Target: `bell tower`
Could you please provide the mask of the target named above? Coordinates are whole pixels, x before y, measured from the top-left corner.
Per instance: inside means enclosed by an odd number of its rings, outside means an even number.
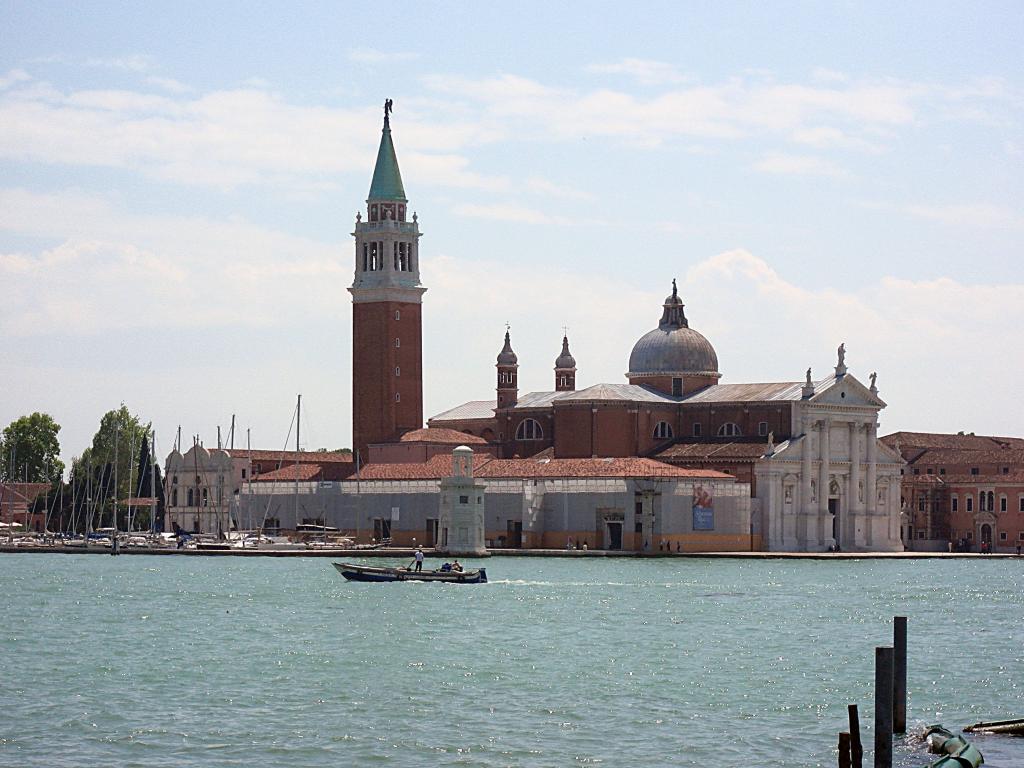
[[[569,349],[569,343],[566,335],[563,335],[562,351],[555,361],[555,391],[575,391],[576,362]]]
[[[517,378],[518,366],[517,356],[511,347],[510,334],[506,329],[503,348],[497,357],[496,366],[497,370],[496,403],[497,408],[513,407],[517,404],[518,388]]]
[[[426,289],[420,283],[418,242],[420,235],[416,213],[407,221],[408,205],[390,129],[392,100],[385,101],[382,135],[368,197],[366,221],[357,213],[355,228],[355,277],[350,289],[353,305],[353,448],[365,462],[368,444],[395,440],[404,432],[423,427],[422,388],[422,296]]]

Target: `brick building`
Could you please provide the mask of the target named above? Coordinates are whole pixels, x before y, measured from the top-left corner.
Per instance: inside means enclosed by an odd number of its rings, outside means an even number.
[[[416,213],[407,221],[408,204],[392,138],[387,106],[380,145],[367,201],[367,221],[358,213],[355,225],[355,277],[350,289],[353,303],[353,448],[364,461],[369,444],[397,440],[403,433],[423,426],[422,389],[422,296],[426,289],[419,284],[419,229]]]
[[[6,534],[15,529],[39,532],[44,531],[47,522],[45,512],[32,512],[36,499],[45,494],[51,486],[46,483],[30,483],[12,482],[10,483],[0,483],[0,520],[3,524],[2,533]]]
[[[628,357],[626,383],[598,383],[577,390],[576,363],[565,335],[556,359],[551,391],[519,393],[518,360],[508,330],[496,361],[495,399],[468,401],[429,419],[427,433],[466,433],[500,461],[535,457],[553,461],[644,458],[686,470],[724,472],[740,480],[753,498],[747,542],[762,541],[771,549],[818,551],[829,549],[900,550],[899,485],[901,458],[877,441],[877,414],[883,407],[873,373],[868,387],[846,371],[844,346],[840,346],[834,373],[814,381],[809,368],[804,381],[722,385],[716,349],[688,320],[674,280],[657,326],[637,340]],[[420,284],[417,217],[406,222],[407,201],[396,158],[386,106],[383,133],[367,203],[367,222],[357,215],[353,309],[353,440],[358,457],[372,457],[365,470],[372,475],[374,464],[413,455],[428,463],[435,458],[422,428],[421,303],[425,288]],[[402,435],[420,430],[417,440],[402,446]]]
[[[1024,439],[975,435],[898,432],[882,437],[884,443],[901,454],[906,463],[902,484],[903,535],[909,549],[944,551],[951,546],[956,549],[979,551],[983,544],[991,551],[1013,553],[1024,543]]]
[[[640,337],[629,355],[625,384],[600,383],[576,390],[575,366],[566,337],[556,363],[553,390],[520,394],[517,386],[518,362],[508,331],[497,361],[496,399],[469,401],[428,419],[428,427],[462,431],[495,443],[503,459],[544,454],[560,459],[598,457],[647,457],[680,467],[726,472],[749,484],[753,500],[752,530],[772,549],[810,551],[834,548],[857,550],[901,550],[899,491],[901,458],[877,440],[877,415],[886,404],[879,398],[874,373],[867,387],[847,371],[844,345],[839,348],[833,373],[816,381],[808,368],[804,381],[721,384],[717,352],[702,334],[690,327],[674,281],[657,328]]]

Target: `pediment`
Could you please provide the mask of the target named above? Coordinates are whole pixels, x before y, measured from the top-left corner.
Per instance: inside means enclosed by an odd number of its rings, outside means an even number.
[[[811,397],[809,401],[816,404],[825,404],[849,407],[867,407],[879,409],[886,407],[886,403],[849,373],[840,378],[832,380],[830,386]]]

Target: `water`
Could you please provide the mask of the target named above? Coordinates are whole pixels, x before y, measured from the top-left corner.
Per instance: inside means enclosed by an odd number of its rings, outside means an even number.
[[[326,559],[226,558],[20,554],[0,556],[0,766],[565,766],[744,766],[756,764],[834,766],[837,732],[846,728],[846,703],[860,703],[865,745],[870,750],[874,646],[891,643],[893,614],[910,616],[909,723],[941,722],[955,728],[977,720],[1023,715],[1024,562],[1011,560],[778,561],[493,558],[485,562],[492,582],[481,586],[345,583]],[[992,737],[977,741],[991,766],[1024,765],[1024,742]],[[901,754],[901,765],[924,765],[925,757]]]

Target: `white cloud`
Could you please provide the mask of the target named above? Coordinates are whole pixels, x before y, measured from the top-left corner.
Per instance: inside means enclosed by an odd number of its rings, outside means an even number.
[[[592,64],[586,68],[588,72],[599,74],[606,74],[625,75],[633,78],[642,85],[672,84],[684,82],[690,79],[678,71],[675,66],[664,62],[635,58],[624,58],[618,62],[607,64]]]
[[[430,91],[459,99],[459,103],[475,102],[482,111],[481,120],[501,121],[507,130],[519,136],[570,139],[576,140],[582,135],[616,138],[651,148],[682,136],[732,140],[767,134],[789,138],[827,123],[839,124],[845,135],[844,147],[876,151],[875,142],[857,143],[861,133],[874,137],[913,123],[930,101],[947,97],[938,89],[923,85],[890,81],[865,81],[823,84],[779,83],[763,73],[728,79],[717,84],[670,85],[648,96],[606,88],[582,91],[552,87],[534,80],[508,74],[478,79],[438,75],[423,78]],[[805,132],[803,140],[816,138]]]
[[[418,53],[411,52],[383,51],[368,47],[360,47],[348,50],[348,59],[353,62],[365,64],[371,64],[391,62],[400,62],[413,60],[419,57]]]
[[[851,373],[865,383],[873,370],[889,407],[881,415],[884,430],[909,429],[952,430],[964,428],[1012,434],[1024,432],[1024,416],[1007,414],[1004,403],[1014,401],[1016,383],[1024,374],[1024,360],[1005,355],[1005,336],[990,332],[994,322],[1008,328],[1024,327],[1024,284],[970,285],[949,279],[917,281],[885,277],[858,290],[805,289],[748,251],[734,250],[704,259],[680,276],[679,288],[691,326],[705,335],[717,349],[724,382],[799,381],[808,366],[820,377],[831,372],[839,342],[845,342]],[[568,325],[572,349],[580,369],[578,387],[604,381],[622,382],[632,344],[656,325],[672,274],[666,274],[639,287],[620,278],[554,265],[546,270],[541,290],[534,271],[516,265],[438,257],[424,264],[430,306],[443,308],[445,327],[475,327],[454,365],[441,339],[426,339],[426,410],[431,415],[462,401],[493,396],[493,359],[500,347],[505,320],[512,324],[513,345],[520,359],[520,391],[551,389],[551,364],[557,354],[562,325]],[[951,350],[970,349],[972,359],[1001,361],[1000,376],[973,382],[949,375]],[[500,272],[502,289],[489,295],[486,312],[464,299]]]
[[[166,77],[151,76],[146,78],[146,82],[157,86],[175,94],[180,94],[189,92],[193,90],[191,87],[186,85],[175,79]]]
[[[577,200],[594,200],[596,196],[589,192],[577,189],[567,185],[557,184],[546,179],[538,177],[534,177],[527,180],[526,187],[529,191],[536,194],[559,198]]]
[[[863,138],[850,136],[843,130],[828,126],[814,126],[795,129],[791,135],[792,140],[797,143],[815,147],[820,149],[837,148],[851,149],[870,154],[876,154],[885,150],[875,141],[870,141]]]
[[[579,90],[560,88],[509,73],[484,79],[433,75],[422,78],[427,91],[404,102],[398,139],[403,163],[416,168],[421,183],[470,188],[506,189],[514,183],[536,193],[560,194],[533,181],[491,177],[471,168],[468,158],[471,147],[507,140],[579,141],[582,135],[653,148],[673,141],[685,151],[713,152],[713,141],[776,140],[827,150],[881,151],[907,127],[927,118],[935,101],[953,98],[931,86],[885,81],[858,81],[805,84],[777,82],[767,75],[741,76],[713,84],[667,84],[650,94],[604,88]],[[225,188],[268,182],[304,190],[349,171],[365,172],[365,157],[373,155],[374,139],[365,128],[380,119],[377,107],[343,109],[291,103],[260,80],[235,89],[196,93],[172,78],[150,75],[147,89],[61,91],[13,71],[0,95],[0,159],[129,169],[158,180]],[[791,154],[762,160],[765,170],[836,175],[843,171],[831,160],[796,162]],[[957,108],[982,103],[991,111],[992,88],[976,88],[972,95],[957,94]],[[112,65],[147,70],[149,59],[129,57]],[[560,196],[585,199],[563,187]]]
[[[197,217],[130,214],[102,199],[74,193],[47,195],[15,189],[0,189],[0,231],[58,241],[60,245],[35,254],[20,252],[0,254],[0,283],[15,301],[0,303],[0,327],[14,336],[59,333],[68,336],[113,328],[123,323],[128,309],[141,327],[266,326],[301,307],[303,311],[330,315],[338,311],[337,291],[351,265],[335,243],[327,244],[263,228],[239,219],[220,221]]]
[[[538,209],[511,203],[496,203],[494,204],[460,204],[454,207],[455,213],[469,217],[530,224],[546,224],[569,225],[586,223],[574,220],[568,217],[552,215]]]
[[[15,84],[31,80],[31,76],[22,69],[12,69],[5,74],[0,76],[0,90],[4,90]]]
[[[789,175],[811,175],[841,178],[849,175],[847,171],[830,161],[820,157],[774,153],[766,156],[754,164],[754,169],[762,172]]]
[[[984,229],[1024,229],[1024,214],[1019,210],[1015,210],[1005,206],[988,203],[971,203],[966,204],[931,205],[921,204],[907,206],[905,211],[916,216],[953,226]]]
[[[817,82],[832,83],[845,83],[850,81],[849,76],[839,71],[823,67],[818,67],[812,70],[811,75],[812,80]]]
[[[148,71],[154,66],[155,60],[153,56],[141,54],[135,54],[118,57],[100,57],[90,58],[86,60],[85,65],[92,67],[111,68],[140,73]]]

